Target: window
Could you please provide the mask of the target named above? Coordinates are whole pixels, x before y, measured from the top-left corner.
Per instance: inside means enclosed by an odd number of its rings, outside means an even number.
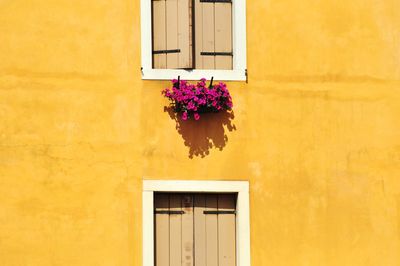
[[[166,266],[175,265],[184,266],[188,265],[207,266],[207,265],[232,266],[236,266],[236,243],[235,234],[236,194],[228,193],[221,194],[211,193],[197,193],[193,194],[181,193],[157,193],[154,195],[155,247],[155,266]]]
[[[179,76],[183,79],[199,79],[203,77],[210,79],[213,75],[214,79],[227,80],[246,80],[246,33],[245,0],[141,0],[142,60],[142,79],[171,79]]]
[[[192,265],[201,266],[217,265],[226,266],[250,266],[249,206],[248,181],[171,181],[145,180],[143,184],[143,266],[183,265],[188,266]]]

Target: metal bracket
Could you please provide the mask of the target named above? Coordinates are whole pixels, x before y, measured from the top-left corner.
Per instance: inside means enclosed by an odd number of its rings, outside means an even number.
[[[170,211],[172,210],[168,211],[157,210],[153,213],[158,214],[183,214],[186,212],[182,211]]]
[[[200,2],[211,3],[232,3],[232,0],[200,0]]]
[[[179,49],[173,49],[171,50],[155,50],[154,49],[153,54],[164,54],[175,53],[179,53],[182,51]]]
[[[204,214],[236,214],[236,211],[203,211]]]
[[[207,56],[233,56],[233,53],[231,52],[201,52],[200,55]]]

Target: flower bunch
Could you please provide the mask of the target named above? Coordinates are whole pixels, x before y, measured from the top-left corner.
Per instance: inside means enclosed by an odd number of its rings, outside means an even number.
[[[171,104],[176,112],[182,113],[182,119],[186,120],[192,116],[197,121],[200,117],[200,113],[213,112],[217,112],[223,110],[231,110],[232,106],[232,99],[227,88],[226,84],[221,82],[212,86],[212,79],[210,85],[206,87],[206,79],[202,78],[197,84],[191,84],[186,81],[178,79],[172,79],[173,88],[167,88],[162,91],[163,95],[170,100]]]

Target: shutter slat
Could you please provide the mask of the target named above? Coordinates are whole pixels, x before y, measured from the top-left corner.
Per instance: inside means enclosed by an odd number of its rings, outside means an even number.
[[[153,50],[166,50],[166,15],[165,17],[166,11],[166,2],[164,0],[160,1],[152,1],[153,11]],[[163,69],[167,67],[167,58],[166,54],[153,54],[153,67],[157,69]]]
[[[203,56],[201,55],[203,44],[203,4],[199,1],[201,0],[195,0],[195,11],[194,9],[195,15],[195,22],[194,26],[195,38],[195,50],[196,48],[195,57],[195,68],[198,69],[203,69]]]
[[[236,218],[234,213],[230,214],[218,215],[218,238],[219,262],[218,266],[236,266],[236,255],[235,257],[236,250],[236,243],[235,230]],[[234,195],[230,194],[222,194],[218,196],[218,211],[235,211],[236,207],[235,199]]]
[[[182,52],[178,55],[179,61],[178,68],[192,68],[192,60],[191,56],[192,52],[191,39],[191,20],[190,16],[191,14],[190,10],[191,6],[190,4],[191,0],[178,0],[178,46]]]
[[[169,266],[169,216],[161,214],[155,214],[155,241],[156,253],[155,260],[157,266]],[[155,207],[155,211],[169,211],[169,194],[156,194],[155,199],[154,205]]]
[[[194,236],[193,232],[194,228],[193,205],[193,195],[188,194],[184,194],[182,197],[182,208],[185,213],[182,216],[182,265],[187,266],[194,266],[194,245],[193,241]]]
[[[232,5],[229,3],[215,3],[215,52],[222,53],[232,53]],[[217,55],[215,58],[215,69],[232,69],[232,56],[223,56]]]
[[[198,194],[194,196],[194,207],[195,205],[194,212],[194,219],[195,237],[194,235],[195,243],[195,266],[207,266],[206,261],[206,218],[204,213],[205,209],[206,200],[205,195]]]
[[[167,50],[179,49],[178,38],[178,0],[166,0],[166,19],[167,23],[166,28],[166,36]],[[167,55],[167,68],[173,69],[179,67],[179,53],[171,53]]]
[[[181,266],[181,251],[182,243],[181,245],[182,227],[182,215],[174,215],[169,215],[170,223],[170,244],[169,242],[170,248],[169,250],[170,254],[169,266]],[[170,194],[170,211],[182,211],[181,204],[181,194]]]
[[[201,3],[202,7],[202,46],[200,52],[204,51],[211,52],[215,52],[215,36],[214,32],[215,28],[214,15],[214,9],[215,3]],[[203,56],[202,59],[203,63],[202,68],[205,69],[215,69],[215,58],[213,57]]]
[[[171,214],[169,215],[170,223],[170,232],[169,230],[170,238],[170,250],[169,248],[170,255],[169,266],[181,266],[181,250],[182,244],[181,246],[182,226],[182,215],[177,215]],[[170,211],[182,211],[181,204],[181,194],[170,194]]]
[[[207,266],[218,266],[218,215],[207,215],[205,219],[206,219],[206,258]],[[218,211],[218,200],[216,195],[208,194],[210,195],[206,195],[206,210],[213,211]]]

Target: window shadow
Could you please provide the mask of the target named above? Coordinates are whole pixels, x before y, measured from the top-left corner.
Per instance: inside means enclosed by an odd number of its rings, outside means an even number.
[[[228,137],[225,130],[232,131],[236,130],[236,127],[233,123],[234,115],[234,111],[223,111],[216,113],[207,113],[201,114],[201,118],[196,121],[193,119],[183,120],[179,114],[174,112],[173,107],[164,107],[164,112],[167,112],[171,118],[175,120],[178,133],[182,136],[184,143],[189,149],[189,158],[198,157],[204,157],[210,154],[210,150],[214,148],[221,150],[223,150],[228,140]]]

